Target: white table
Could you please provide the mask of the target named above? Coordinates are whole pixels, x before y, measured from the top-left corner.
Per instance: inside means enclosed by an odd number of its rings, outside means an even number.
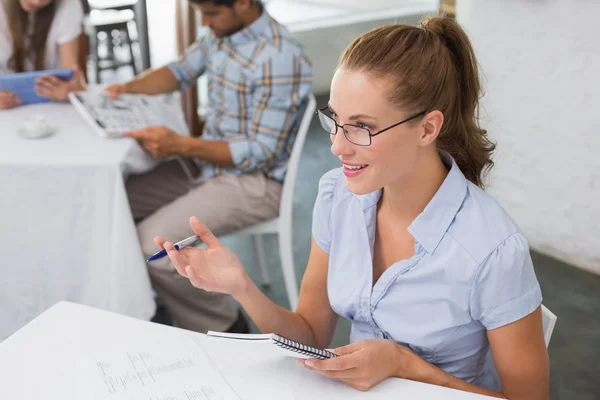
[[[492,399],[488,397],[397,378],[388,379],[367,392],[360,392],[340,382],[318,375],[296,364],[295,359],[284,356],[267,342],[261,345],[252,342],[210,338],[202,334],[135,319],[88,307],[61,301],[9,338],[0,344],[0,374],[2,381],[0,388],[0,399],[39,400],[111,399],[109,395],[93,396],[90,388],[98,377],[90,373],[97,354],[108,357],[119,349],[131,347],[140,342],[155,343],[153,352],[168,352],[170,344],[192,339],[198,342],[241,400],[300,399],[319,399],[372,400],[376,399],[465,400]]]
[[[155,310],[152,291],[124,188],[124,178],[128,173],[148,171],[155,163],[133,139],[106,139],[95,135],[92,130],[69,104],[38,104],[0,112],[0,341],[16,331],[57,301],[69,300],[143,319],[151,318]],[[18,126],[33,114],[44,114],[48,122],[59,128],[55,135],[45,139],[24,139],[17,135]]]

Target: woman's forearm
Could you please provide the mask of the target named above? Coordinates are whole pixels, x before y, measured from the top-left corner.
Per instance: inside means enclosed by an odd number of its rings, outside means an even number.
[[[530,380],[519,385],[513,385],[509,393],[505,390],[501,392],[484,388],[464,381],[423,360],[416,354],[402,346],[398,345],[404,349],[400,351],[397,360],[398,369],[396,376],[405,378],[421,382],[488,396],[498,398],[514,400],[548,400],[548,394],[543,385],[537,385]],[[411,357],[415,357],[419,360],[407,363],[406,360]],[[412,354],[409,357],[407,353]]]
[[[311,345],[315,345],[316,340],[308,322],[299,314],[283,308],[277,305],[266,296],[262,292],[254,283],[250,283],[249,287],[244,293],[240,294],[234,295],[234,299],[240,303],[261,332],[266,333],[278,333],[290,339],[302,342]]]
[[[394,376],[453,389],[499,398],[507,399],[504,394],[500,392],[480,387],[476,385],[470,384],[448,373],[428,362],[424,360],[411,350],[404,346],[397,344],[395,355],[393,363],[395,370]]]
[[[470,384],[446,372],[431,364],[427,363],[422,369],[418,369],[413,377],[409,378],[413,380],[436,385],[458,390],[499,398],[506,399],[507,397],[501,392],[483,388],[476,385]]]

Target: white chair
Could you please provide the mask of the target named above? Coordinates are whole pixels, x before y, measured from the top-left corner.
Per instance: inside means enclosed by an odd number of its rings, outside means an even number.
[[[308,100],[304,114],[300,124],[289,160],[286,174],[283,185],[279,213],[279,217],[274,219],[262,222],[258,224],[233,233],[227,236],[252,235],[256,252],[258,263],[260,267],[263,285],[267,286],[271,283],[264,248],[263,234],[278,234],[280,256],[286,290],[290,305],[290,309],[295,310],[298,302],[298,287],[294,268],[292,234],[292,227],[293,205],[295,183],[301,154],[314,112],[316,108],[316,98],[311,94]]]
[[[547,348],[548,346],[558,317],[543,305],[542,304],[542,312],[543,326],[545,342]]]

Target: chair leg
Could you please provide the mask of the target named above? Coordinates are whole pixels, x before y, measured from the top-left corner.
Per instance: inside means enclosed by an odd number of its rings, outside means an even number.
[[[115,54],[114,50],[118,43],[115,38],[113,29],[110,29],[106,31],[107,37],[107,59],[112,61],[111,62],[114,64],[116,60]],[[114,71],[117,68],[113,68]]]
[[[265,252],[264,247],[264,240],[263,235],[257,234],[256,235],[252,235],[253,237],[254,244],[258,263],[260,268],[262,280],[262,285],[264,289],[269,288],[270,284],[270,277],[266,260]]]
[[[100,60],[101,60],[99,52],[99,44],[98,31],[94,28],[91,37],[91,44],[93,48],[92,51],[92,56],[94,65],[95,75],[95,80],[96,84],[100,84]]]
[[[295,310],[298,304],[298,287],[295,274],[293,254],[292,231],[291,225],[280,228],[279,235],[279,249],[285,285],[290,305],[290,310]]]

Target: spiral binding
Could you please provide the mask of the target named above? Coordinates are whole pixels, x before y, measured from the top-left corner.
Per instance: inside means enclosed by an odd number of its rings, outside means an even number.
[[[337,357],[337,355],[329,351],[320,349],[310,346],[291,340],[279,335],[274,335],[273,339],[278,346],[285,349],[314,358],[323,359]]]

